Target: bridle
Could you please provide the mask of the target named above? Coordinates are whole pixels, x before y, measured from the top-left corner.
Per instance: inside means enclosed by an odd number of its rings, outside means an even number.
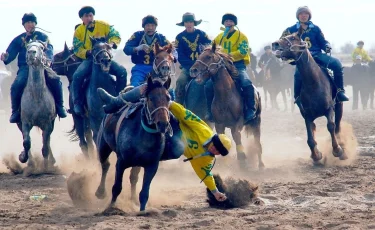
[[[101,49],[101,50],[94,54],[93,55],[93,63],[96,64],[102,64],[101,62],[97,60],[97,56],[102,53],[107,53],[109,55],[110,59],[110,61],[113,57],[113,55],[106,49]]]
[[[191,76],[195,75],[195,77],[200,76],[201,76],[207,73],[211,76],[215,75],[218,71],[219,69],[223,67],[225,68],[225,64],[223,59],[220,55],[219,57],[219,61],[217,62],[213,62],[209,64],[207,64],[199,59],[195,61],[205,66],[206,68],[203,70],[198,71],[198,73],[191,73],[192,69],[190,70],[190,74]],[[212,68],[212,66],[216,66],[216,68]],[[210,71],[210,70],[214,70],[215,71]],[[215,53],[214,56],[215,58]]]
[[[301,43],[299,44],[293,44],[288,37],[284,37],[280,39],[286,41],[289,48],[289,51],[294,52],[300,53],[299,57],[294,61],[297,62],[301,59],[301,58],[303,54],[307,51],[307,43],[301,39]],[[303,48],[301,49],[293,49],[297,47],[298,48]],[[281,52],[283,52],[282,49]]]
[[[150,110],[148,104],[146,100],[148,99],[144,98],[140,100],[144,103],[145,107],[144,107],[146,112],[145,114],[147,122],[150,125],[155,124],[154,118],[154,114],[158,111],[161,110],[165,110],[169,115],[170,113],[170,112],[168,108],[164,106],[162,106],[158,107],[151,111]],[[168,124],[167,131],[171,137],[172,135],[173,137],[173,130],[170,124],[170,116],[168,116]],[[146,128],[148,129],[144,129],[148,132],[154,133],[159,132],[155,129]],[[142,126],[145,128],[143,125]]]
[[[167,77],[174,76],[176,72],[175,63],[167,58],[165,58],[157,64],[156,63],[156,58],[154,58],[153,65],[153,71],[157,74],[155,75],[161,76],[161,81],[164,82],[169,78]],[[170,68],[169,67],[169,71],[163,71],[159,70],[159,67],[164,63],[168,63],[167,64]],[[173,68],[173,72],[172,70]],[[164,72],[166,73],[163,73]]]
[[[82,61],[77,62],[76,60],[78,60],[73,56],[75,56],[74,54],[70,54],[68,57],[61,61],[57,61],[53,62],[52,66],[53,64],[53,69],[61,68],[63,67],[64,69],[64,74],[66,74],[69,70],[69,66],[71,66],[78,65],[82,63]],[[68,64],[67,62],[70,60],[74,61],[73,62],[73,63]],[[60,65],[58,64],[63,64],[63,66],[54,66],[55,65]]]
[[[44,49],[41,47],[44,47],[41,43],[35,42],[31,43],[30,43],[27,48],[26,60],[27,64],[33,66],[34,68],[34,63],[29,61],[28,54],[29,56],[28,51],[29,51],[31,47],[36,47],[39,52],[36,56],[35,58],[39,61],[39,65],[40,63],[44,68],[48,67],[46,63],[47,63],[47,59],[45,55],[44,54]],[[32,44],[35,43],[37,44]]]

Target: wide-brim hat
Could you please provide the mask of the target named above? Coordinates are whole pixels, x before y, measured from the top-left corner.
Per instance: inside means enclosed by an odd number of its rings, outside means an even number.
[[[193,21],[195,26],[199,25],[202,21],[203,20],[196,20],[195,15],[196,14],[188,12],[184,14],[183,14],[182,18],[182,22],[178,23],[175,24],[179,26],[184,26],[185,21],[186,22]]]

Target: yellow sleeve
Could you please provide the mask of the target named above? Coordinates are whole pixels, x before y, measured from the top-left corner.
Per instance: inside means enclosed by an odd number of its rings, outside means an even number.
[[[84,36],[81,32],[82,28],[80,25],[75,31],[73,41],[73,48],[74,54],[78,57],[82,59],[86,59],[86,53],[88,49],[85,49],[83,45],[84,45],[84,40],[83,36]]]
[[[192,166],[198,177],[202,180],[204,179],[204,181],[203,181],[208,189],[211,191],[213,191],[217,189],[216,186],[213,176],[211,172],[211,169],[213,165],[214,158],[210,156],[204,156],[190,161]]]
[[[241,35],[240,40],[239,40],[237,49],[233,52],[230,53],[234,60],[243,60],[248,54],[249,49],[248,40],[246,36],[242,34]],[[250,59],[249,60],[250,62]]]
[[[368,54],[367,51],[363,50],[363,59],[368,62],[373,60],[372,59]]]
[[[354,63],[356,59],[357,54],[358,56],[357,52],[357,48],[355,48],[352,54],[352,59]]]
[[[221,47],[220,41],[223,35],[223,32],[219,34],[214,40],[214,41],[216,45],[220,45]]]
[[[199,117],[189,110],[185,109],[183,106],[178,103],[174,101],[172,101],[170,106],[169,109],[179,122],[184,124],[184,125],[189,127],[191,129],[196,131],[199,130],[207,130],[208,133],[209,131],[209,136],[210,138],[213,134],[210,127],[202,120]]]
[[[115,31],[114,27],[105,22],[101,21],[97,21],[97,23],[100,23],[103,27],[104,25],[104,33],[107,38],[108,36],[108,43],[113,43],[117,45],[119,45],[121,41],[120,33],[116,30]]]

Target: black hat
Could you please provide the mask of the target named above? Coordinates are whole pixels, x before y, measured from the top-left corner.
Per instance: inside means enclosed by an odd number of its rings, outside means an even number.
[[[271,46],[268,45],[264,47],[264,49],[265,51],[272,48],[271,47]]]
[[[222,19],[222,23],[224,26],[224,21],[227,20],[232,20],[236,26],[237,24],[237,18],[234,14],[230,13],[227,13],[223,15]]]
[[[357,45],[364,45],[364,42],[363,41],[359,41],[358,40]]]
[[[22,25],[23,25],[27,22],[32,21],[30,22],[35,22],[35,24],[37,24],[37,20],[36,16],[32,13],[25,13],[22,18]]]
[[[150,23],[151,24],[156,24],[154,25],[158,26],[158,20],[155,16],[151,15],[148,15],[142,19],[142,27],[144,28],[146,24]]]
[[[203,20],[198,20],[198,21],[196,20],[195,15],[196,14],[188,12],[184,14],[183,14],[182,18],[182,22],[178,23],[175,24],[179,26],[184,26],[184,22],[186,22],[193,21],[195,26],[199,25],[202,21]]]
[[[79,11],[79,17],[82,18],[84,14],[90,13],[94,13],[92,14],[95,15],[95,9],[93,7],[89,6],[86,6],[82,7]]]

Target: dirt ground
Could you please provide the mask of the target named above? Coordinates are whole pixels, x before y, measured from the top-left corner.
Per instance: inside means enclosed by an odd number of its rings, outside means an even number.
[[[304,123],[299,113],[283,112],[268,110],[263,112],[262,129],[263,157],[267,168],[262,171],[253,169],[246,173],[239,171],[233,153],[226,159],[220,159],[212,172],[225,176],[230,176],[247,179],[259,185],[261,198],[266,204],[262,206],[249,205],[243,208],[227,210],[210,209],[206,201],[204,184],[200,184],[189,165],[178,160],[162,163],[160,169],[151,186],[150,198],[147,208],[148,212],[142,216],[138,211],[139,207],[129,201],[129,169],[124,176],[123,189],[116,206],[120,209],[111,215],[102,214],[111,199],[97,200],[94,194],[99,183],[100,169],[97,160],[87,161],[80,156],[79,144],[69,142],[65,132],[69,130],[72,122],[70,118],[57,121],[52,140],[52,146],[60,174],[41,174],[35,170],[16,175],[7,170],[7,165],[22,171],[26,166],[17,164],[18,155],[22,149],[22,136],[15,126],[7,123],[8,115],[0,114],[0,156],[3,160],[0,164],[0,229],[375,229],[375,132],[374,123],[375,111],[350,111],[351,103],[346,103],[342,139],[350,160],[342,162],[332,157],[329,137],[326,128],[326,121],[322,118],[317,121],[319,147],[325,156],[324,166],[313,166],[309,158],[310,154],[307,144]],[[86,202],[74,205],[67,191],[67,180],[72,172],[80,173],[73,182],[74,197],[84,198]],[[32,130],[32,150],[35,160],[40,154],[41,144],[40,131]],[[113,186],[115,155],[110,157],[112,163],[106,186],[109,197]],[[29,200],[30,195],[47,195],[46,199],[39,201]],[[251,142],[244,137],[244,142],[251,147]],[[141,180],[138,185],[138,192],[141,187]]]

